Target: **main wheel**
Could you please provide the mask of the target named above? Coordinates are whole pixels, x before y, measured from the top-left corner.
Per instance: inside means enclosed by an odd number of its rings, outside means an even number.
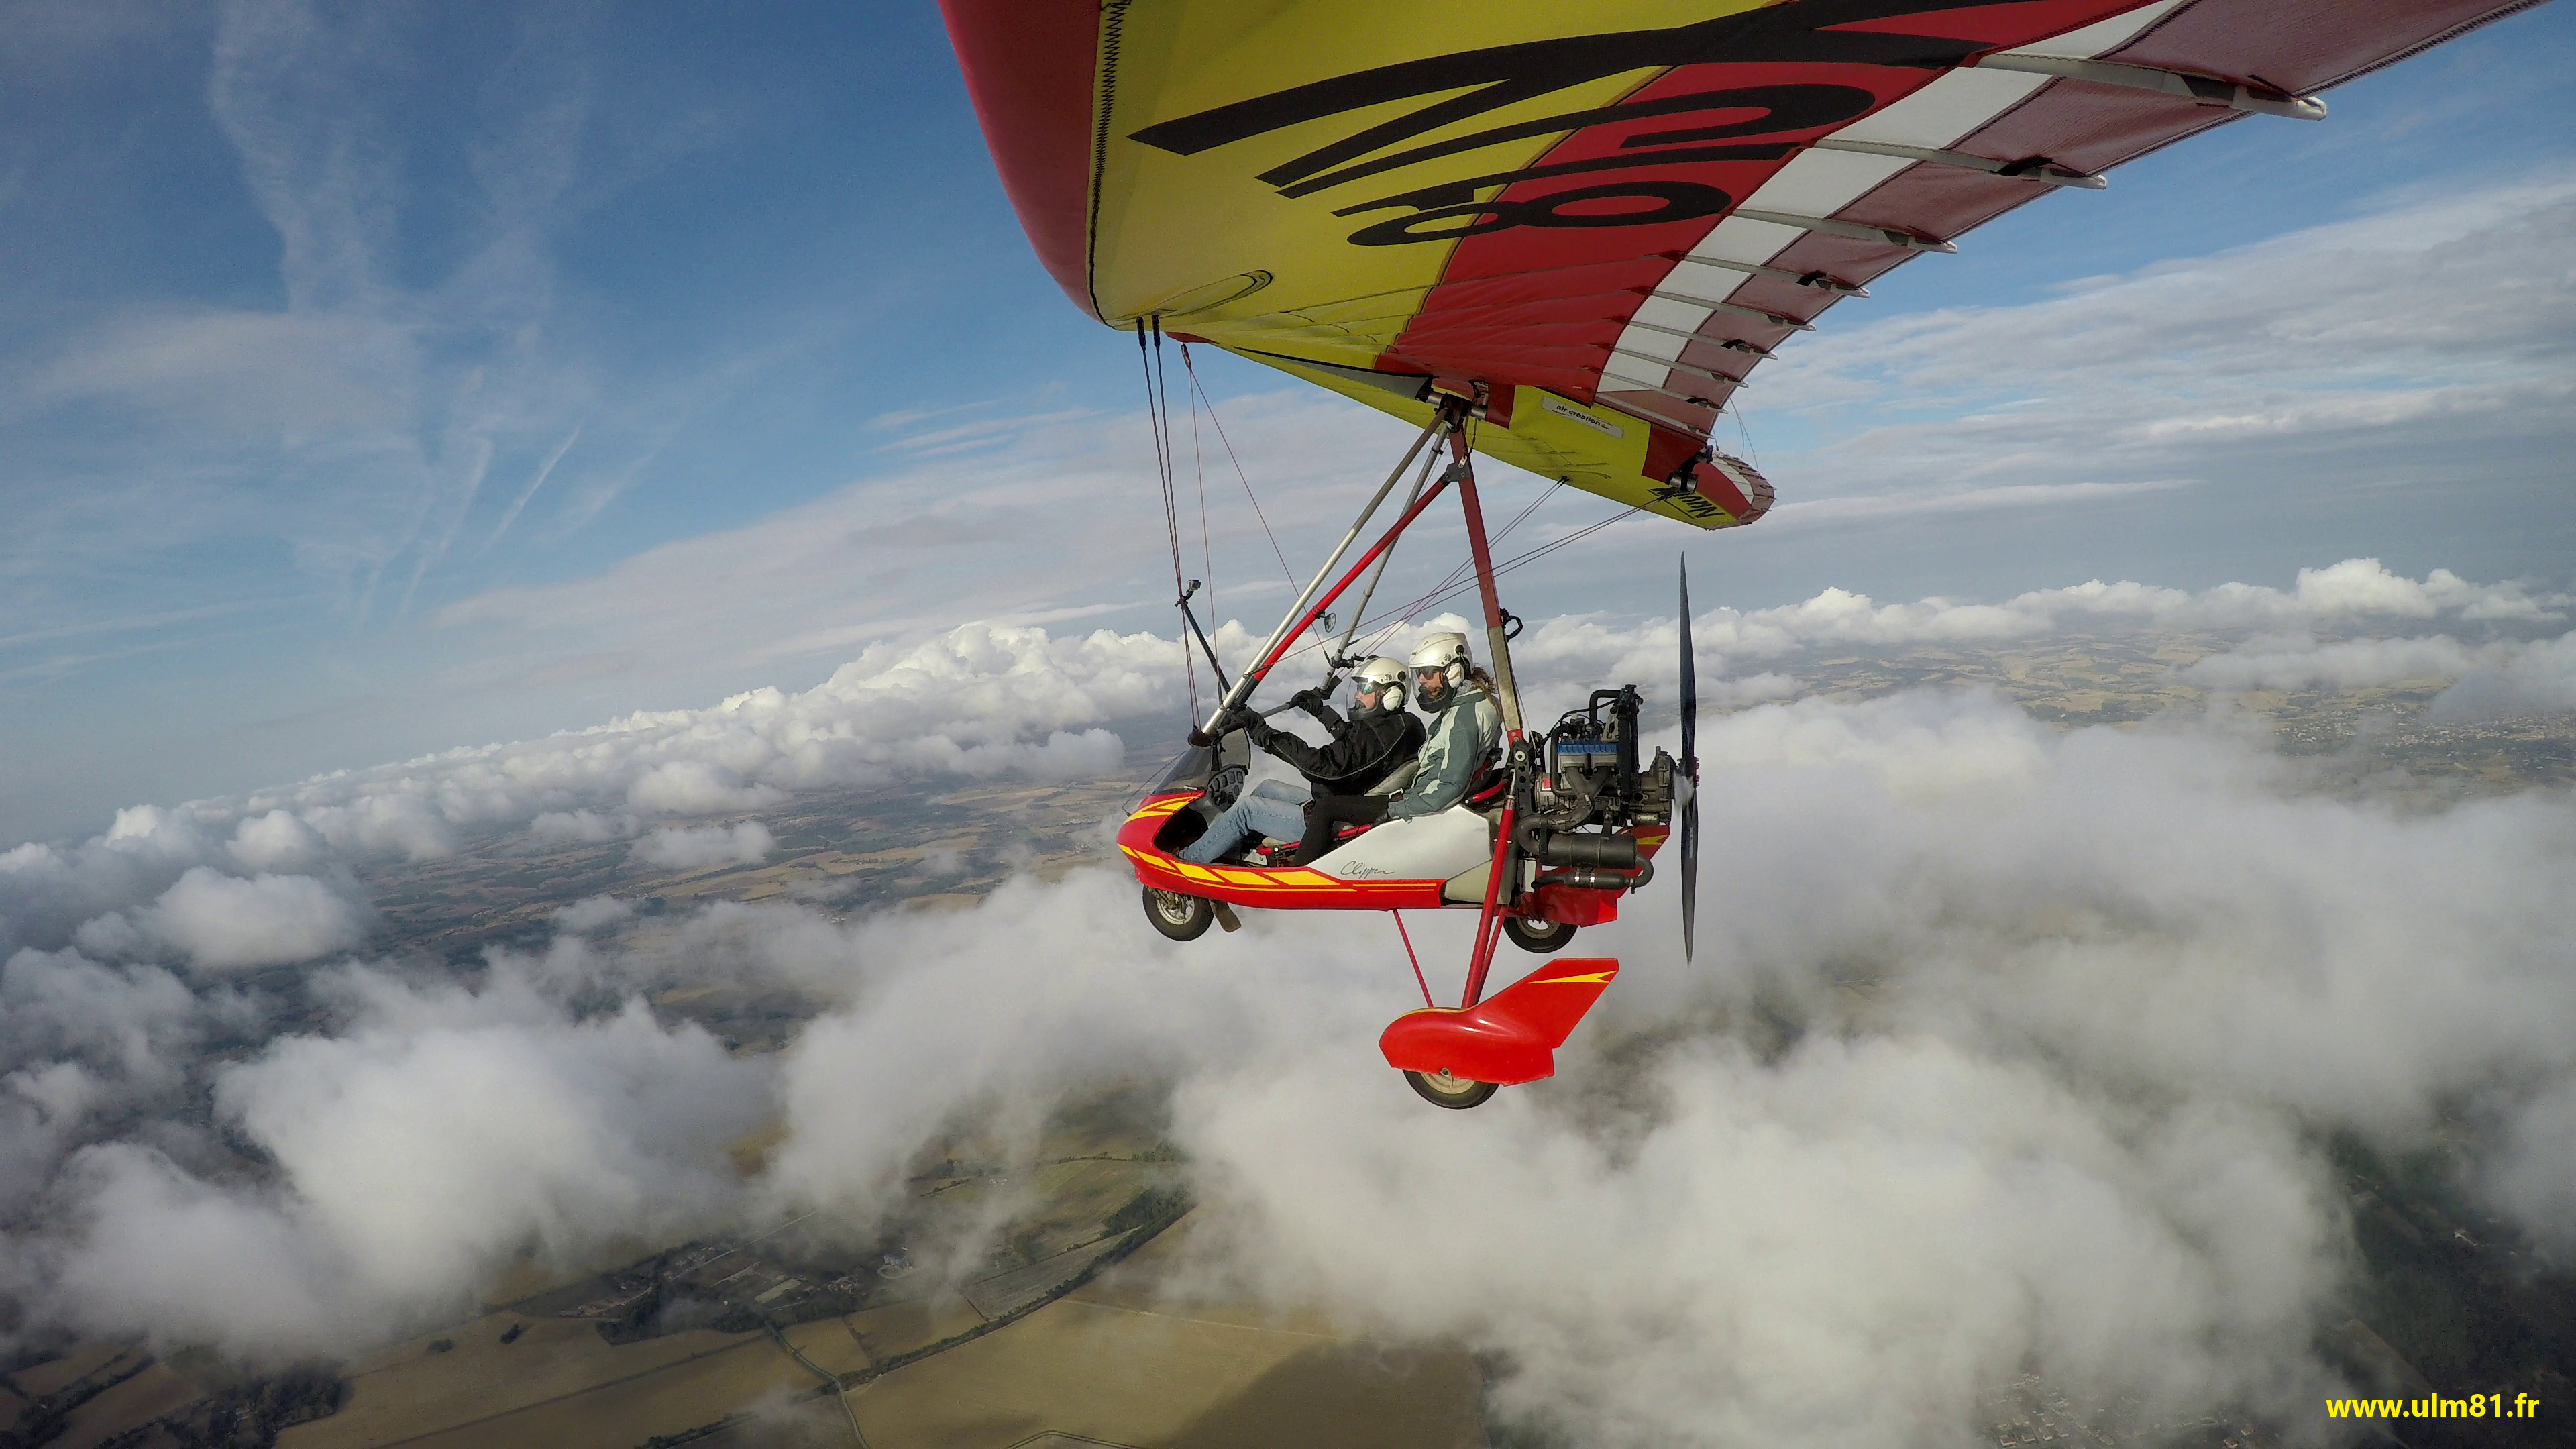
[[[1207,898],[1145,886],[1143,890],[1143,908],[1148,919],[1161,934],[1175,941],[1192,941],[1206,933],[1214,917],[1213,903]]]
[[[1540,954],[1549,954],[1559,951],[1569,944],[1576,934],[1576,927],[1561,922],[1507,915],[1502,922],[1503,931],[1517,945],[1527,951]]]
[[[1404,1075],[1417,1094],[1433,1104],[1446,1108],[1463,1110],[1477,1106],[1491,1098],[1498,1089],[1498,1084],[1455,1077],[1447,1071],[1431,1074],[1407,1070]]]

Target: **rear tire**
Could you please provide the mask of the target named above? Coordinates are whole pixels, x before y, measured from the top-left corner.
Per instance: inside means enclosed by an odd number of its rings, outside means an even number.
[[[1455,1077],[1446,1071],[1430,1074],[1408,1070],[1403,1073],[1409,1084],[1423,1099],[1443,1108],[1462,1110],[1480,1105],[1497,1093],[1498,1084]]]
[[[1503,931],[1517,945],[1527,951],[1539,954],[1551,954],[1561,950],[1571,943],[1577,928],[1566,923],[1507,915],[1502,922]]]
[[[1148,887],[1143,888],[1143,906],[1146,917],[1159,933],[1174,941],[1191,941],[1205,934],[1214,919],[1214,906],[1208,898]]]

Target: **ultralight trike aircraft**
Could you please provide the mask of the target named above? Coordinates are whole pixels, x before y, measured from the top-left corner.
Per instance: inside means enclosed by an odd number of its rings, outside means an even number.
[[[1483,986],[1500,937],[1546,953],[1614,914],[1676,829],[1687,951],[1697,850],[1695,727],[1684,582],[1680,758],[1641,755],[1636,687],[1607,688],[1543,731],[1524,721],[1471,456],[1479,452],[1622,505],[1712,530],[1754,522],[1772,503],[1770,484],[1709,439],[1752,368],[1868,281],[2043,193],[2103,188],[2108,168],[2248,114],[2321,120],[2322,91],[2529,5],[2529,0],[1636,0],[1613,7],[1495,0],[942,0],[950,34],[1003,182],[1042,262],[1079,307],[1136,336],[1153,410],[1177,593],[1213,669],[1180,569],[1161,340],[1212,344],[1409,420],[1423,430],[1262,649],[1223,697],[1120,833],[1157,929],[1187,939],[1236,908],[1476,909],[1480,921],[1458,1006],[1426,1004],[1387,1027],[1381,1049],[1430,1101],[1461,1108],[1552,1072],[1554,1052],[1618,970],[1615,960],[1558,958],[1488,999]],[[1242,785],[1249,754],[1240,712],[1311,629],[1338,666],[1322,617],[1442,492],[1454,488],[1464,512],[1504,739],[1485,779],[1448,811],[1356,832],[1304,867],[1262,849],[1202,867],[1175,857]],[[1424,464],[1395,523],[1353,563],[1342,562],[1418,454]]]
[[[1475,411],[1472,396],[1439,393],[1434,416],[1413,451],[1433,445],[1408,506],[1370,549],[1325,587],[1325,581],[1412,461],[1409,452],[1244,675],[1119,831],[1119,846],[1138,871],[1147,918],[1168,937],[1193,940],[1235,905],[1281,909],[1477,909],[1479,925],[1461,1006],[1441,1008],[1423,982],[1424,1006],[1389,1026],[1380,1047],[1425,1098],[1448,1107],[1475,1106],[1503,1086],[1551,1075],[1554,1052],[1616,974],[1614,958],[1555,961],[1487,1000],[1481,993],[1500,935],[1542,955],[1563,949],[1579,927],[1615,919],[1620,896],[1652,879],[1652,857],[1680,821],[1686,952],[1696,871],[1695,706],[1686,575],[1681,588],[1682,759],[1660,750],[1642,759],[1639,688],[1602,689],[1543,733],[1526,729],[1508,647],[1518,623],[1501,609],[1464,426]],[[1464,799],[1435,814],[1344,828],[1327,852],[1306,865],[1288,863],[1293,841],[1257,844],[1239,860],[1199,865],[1178,857],[1244,787],[1251,748],[1236,711],[1307,631],[1372,564],[1382,567],[1398,536],[1452,485],[1463,504],[1503,733],[1502,751],[1470,777]],[[1327,666],[1349,668],[1348,647],[1362,620],[1356,616]],[[1451,463],[1428,488],[1429,468],[1445,450]],[[1377,788],[1401,788],[1410,771],[1400,769]]]

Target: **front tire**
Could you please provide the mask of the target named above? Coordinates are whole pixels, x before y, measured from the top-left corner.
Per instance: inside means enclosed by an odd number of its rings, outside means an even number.
[[[1505,916],[1502,923],[1503,932],[1517,945],[1530,953],[1551,954],[1561,950],[1570,944],[1576,933],[1576,927],[1566,923],[1515,916]]]
[[[1403,1073],[1411,1086],[1423,1099],[1443,1108],[1464,1110],[1483,1104],[1497,1092],[1498,1084],[1455,1077],[1445,1070],[1434,1075],[1408,1070]]]
[[[1143,906],[1146,917],[1159,933],[1174,941],[1191,941],[1205,934],[1214,919],[1214,906],[1208,898],[1149,887],[1143,888]]]

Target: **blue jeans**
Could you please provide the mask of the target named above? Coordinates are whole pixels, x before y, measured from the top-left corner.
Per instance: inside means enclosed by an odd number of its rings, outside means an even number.
[[[1248,838],[1266,837],[1292,841],[1301,839],[1305,828],[1304,809],[1308,796],[1302,788],[1282,780],[1266,780],[1245,791],[1233,806],[1220,815],[1200,838],[1178,854],[1178,859],[1198,864],[1209,864]]]

